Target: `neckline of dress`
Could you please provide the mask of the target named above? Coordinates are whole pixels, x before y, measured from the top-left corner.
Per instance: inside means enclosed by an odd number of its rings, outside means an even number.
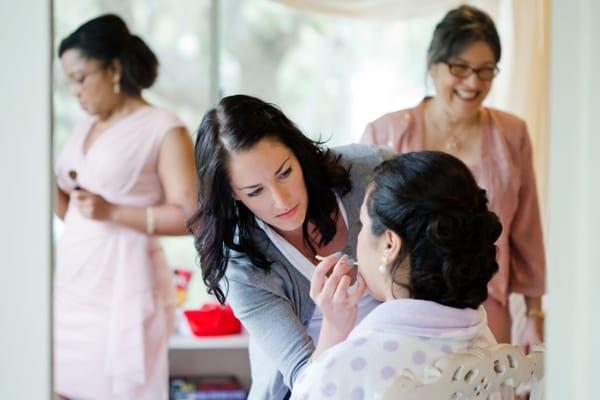
[[[487,157],[487,144],[489,133],[489,120],[488,109],[482,105],[481,108],[481,113],[480,126],[479,128],[481,137],[480,146],[480,154],[476,164],[466,166],[472,171],[484,171],[484,164]],[[419,144],[421,149],[425,151],[425,103],[433,98],[430,96],[425,96],[416,108],[417,114],[416,123],[419,124],[419,129],[415,130],[420,133]]]
[[[91,133],[95,125],[98,123],[99,119],[97,116],[92,117],[80,144],[81,153],[82,153],[84,157],[87,157],[91,150],[96,147],[98,141],[105,137],[107,132],[109,132],[123,123],[129,120],[136,115],[142,111],[149,109],[154,107],[148,104],[140,107],[134,110],[122,118],[116,121],[111,125],[101,132],[100,136],[96,138],[94,142],[86,149],[85,144],[87,139]]]

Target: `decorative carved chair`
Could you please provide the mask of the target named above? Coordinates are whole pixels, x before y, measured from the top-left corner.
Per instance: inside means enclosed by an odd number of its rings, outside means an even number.
[[[544,361],[543,363],[544,345],[534,345],[529,355],[525,356],[520,347],[507,344],[498,344],[485,348],[476,347],[466,352],[455,353],[437,361],[433,367],[425,371],[427,378],[425,382],[418,382],[411,371],[406,370],[383,392],[376,395],[376,400],[498,400],[505,398],[522,384],[531,384],[530,400],[542,400],[543,392]]]

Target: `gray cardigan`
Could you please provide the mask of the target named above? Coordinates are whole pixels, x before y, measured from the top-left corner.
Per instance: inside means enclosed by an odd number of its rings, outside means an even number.
[[[227,300],[249,333],[250,341],[249,345],[252,385],[248,400],[266,399],[273,400],[286,399],[299,373],[306,365],[316,346],[306,332],[316,306],[309,296],[310,282],[284,257],[261,229],[256,229],[254,235],[258,249],[264,254],[267,259],[273,262],[269,273],[254,267],[247,255],[231,250],[226,272],[227,284],[223,285],[224,289],[228,287]],[[331,149],[337,154],[342,155],[341,162],[345,167],[350,167],[351,191],[341,198],[347,214],[349,228],[347,241],[343,251],[356,259],[356,240],[360,230],[359,211],[369,179],[375,166],[392,156],[392,152],[379,147],[354,144]]]

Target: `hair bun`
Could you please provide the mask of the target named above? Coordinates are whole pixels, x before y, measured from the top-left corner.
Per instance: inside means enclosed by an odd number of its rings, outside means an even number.
[[[501,234],[502,228],[498,218],[494,213],[484,208],[484,211],[476,212],[462,212],[458,214],[442,214],[431,218],[426,231],[427,238],[436,246],[442,259],[442,275],[447,288],[446,301],[451,302],[458,298],[469,299],[463,306],[475,307],[486,299],[487,293],[485,286],[477,283],[486,282],[498,271],[498,265],[496,261],[496,249],[495,242]]]
[[[469,252],[476,252],[483,247],[493,245],[500,235],[502,230],[502,227],[496,214],[484,208],[484,211],[474,212],[463,211],[461,212],[442,212],[430,218],[426,230],[426,234],[428,239],[442,250],[446,254]]]
[[[498,269],[495,243],[502,231],[499,218],[487,208],[486,192],[479,187],[468,167],[460,160],[446,153],[429,151],[401,154],[383,163],[375,169],[374,184],[366,203],[371,221],[371,231],[378,236],[390,228],[402,238],[402,251],[392,265],[391,273],[403,267],[405,259],[409,261],[410,278],[407,286],[412,298],[430,300],[452,307],[461,308],[477,308],[487,297],[487,284]]]
[[[120,58],[123,70],[123,76],[121,83],[130,92],[135,92],[139,93],[141,90],[152,86],[157,77],[158,71],[158,60],[156,56],[144,41],[138,35],[130,34],[121,52]]]

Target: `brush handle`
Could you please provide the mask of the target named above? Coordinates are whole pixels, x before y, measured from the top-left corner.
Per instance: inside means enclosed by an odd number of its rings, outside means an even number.
[[[358,264],[354,259],[350,258],[348,260],[348,265],[353,266],[358,266]],[[315,254],[315,258],[319,261],[321,261],[326,258],[326,256],[316,255]]]

